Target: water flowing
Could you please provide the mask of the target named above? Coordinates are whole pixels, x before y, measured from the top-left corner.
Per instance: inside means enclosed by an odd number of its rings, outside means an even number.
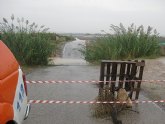
[[[63,49],[62,56],[61,58],[55,58],[54,60],[54,64],[57,65],[85,65],[88,63],[84,60],[84,56],[81,54],[80,49],[82,49],[82,48],[85,44],[85,40],[81,40],[77,38],[76,39],[76,40],[66,43]]]

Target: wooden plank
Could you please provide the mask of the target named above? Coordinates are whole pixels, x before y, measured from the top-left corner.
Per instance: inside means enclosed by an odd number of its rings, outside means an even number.
[[[103,83],[104,79],[104,75],[105,63],[103,62],[101,62],[100,71],[100,81],[103,81],[99,83],[100,88],[103,88],[104,86],[104,81]]]
[[[130,63],[127,64],[126,75],[126,80],[130,80],[130,71],[132,64]],[[131,90],[131,86],[129,81],[126,81],[125,83],[125,87],[124,87],[126,91],[130,91]]]
[[[119,77],[119,81],[124,81],[125,73],[125,71],[126,63],[125,62],[121,63],[121,64]],[[119,82],[119,88],[123,88],[123,82]]]
[[[112,68],[111,75],[112,73],[111,80],[112,81],[116,81],[117,67],[118,64],[116,63],[112,63]],[[114,95],[115,89],[115,82],[111,82],[111,91]]]
[[[108,82],[110,79],[110,71],[111,63],[107,63],[106,78],[106,85],[109,85],[109,82]]]
[[[138,81],[136,94],[135,95],[135,99],[137,100],[139,96],[139,94],[141,87],[141,81]],[[144,66],[140,66],[140,70],[138,78],[138,80],[142,80],[143,73],[144,69]],[[145,61],[143,60],[140,62],[143,63],[145,66]]]
[[[115,63],[119,64],[124,63],[135,63],[136,65],[136,62],[130,61],[119,61],[107,60],[102,60],[103,63]]]
[[[145,62],[143,62],[145,60],[140,61],[142,62],[137,62],[136,65],[137,66],[145,66]]]
[[[136,63],[134,64],[132,64],[131,72],[130,79],[133,80],[135,78],[137,69]],[[134,87],[135,82],[130,82],[131,87],[130,96],[131,100],[132,98]]]

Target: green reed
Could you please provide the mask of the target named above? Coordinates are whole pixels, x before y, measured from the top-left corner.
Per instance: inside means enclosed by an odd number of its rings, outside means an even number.
[[[86,60],[91,61],[98,61],[104,59],[129,59],[142,58],[144,57],[151,58],[159,56],[160,52],[160,49],[158,39],[158,34],[156,30],[152,31],[154,30],[149,26],[148,27],[146,31],[145,31],[143,26],[142,25],[138,27],[134,26],[134,24],[133,24],[127,28],[125,28],[121,22],[119,26],[111,25],[109,29],[113,31],[113,34],[107,33],[106,33],[104,37],[99,38],[95,41],[88,42],[84,47],[85,48],[81,50],[84,55]]]
[[[39,26],[33,22],[33,23],[30,24],[28,20],[24,20],[24,18],[17,18],[17,20],[15,20],[14,15],[11,16],[11,20],[10,23],[7,19],[3,18],[3,22],[0,23],[0,27],[1,37],[2,41],[9,47],[17,59],[21,64],[32,65],[44,65],[48,64],[48,59],[54,50],[56,46],[56,44],[52,43],[52,41],[49,33],[46,33],[49,28],[45,28],[45,25]]]

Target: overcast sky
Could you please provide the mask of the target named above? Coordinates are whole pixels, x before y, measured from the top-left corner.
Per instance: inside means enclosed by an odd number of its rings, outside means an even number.
[[[0,23],[3,17],[8,18],[13,14],[17,17],[23,17],[31,22],[35,22],[40,25],[45,25],[51,29],[50,31],[53,31],[59,33],[65,33],[69,32],[76,33],[80,32],[83,33],[100,33],[100,30],[104,30],[108,31],[110,25],[112,24],[117,25],[121,22],[127,26],[134,22],[138,26],[142,24],[146,27],[149,25],[157,29],[160,34],[161,35],[165,36],[165,0],[0,0]]]

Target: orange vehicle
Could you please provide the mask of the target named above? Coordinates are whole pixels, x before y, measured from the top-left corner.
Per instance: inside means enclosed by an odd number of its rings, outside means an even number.
[[[12,53],[5,44],[1,41],[0,42],[0,124],[22,124],[23,120],[27,118],[30,110],[30,104],[28,104],[27,97],[27,89],[25,77],[20,67],[20,66]]]

